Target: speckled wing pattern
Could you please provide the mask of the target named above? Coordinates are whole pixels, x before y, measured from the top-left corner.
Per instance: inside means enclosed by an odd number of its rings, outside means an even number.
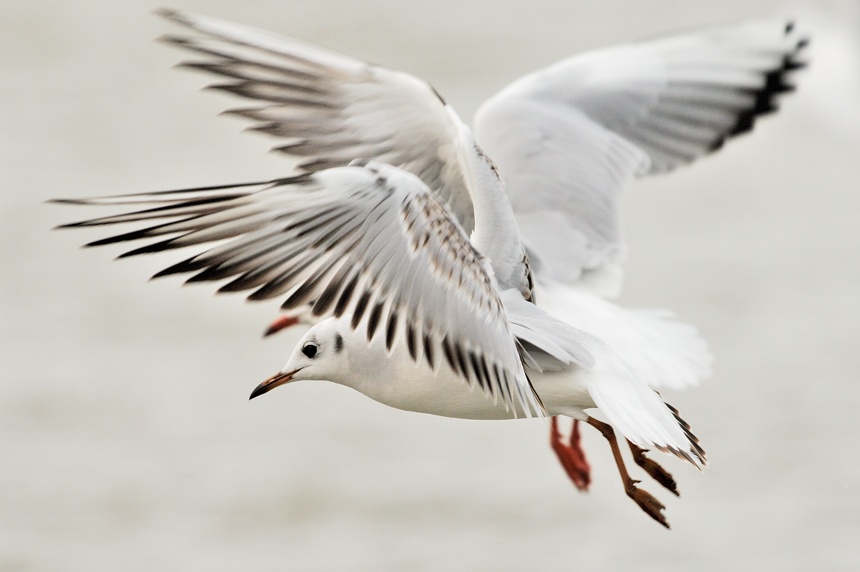
[[[447,202],[468,234],[473,230],[474,214],[454,145],[459,132],[449,116],[453,112],[429,84],[411,75],[367,62],[263,30],[213,18],[161,9],[160,14],[202,35],[198,37],[171,35],[161,38],[166,42],[198,54],[199,58],[181,63],[180,67],[195,69],[223,78],[225,82],[208,86],[249,100],[255,105],[226,111],[256,122],[250,129],[285,140],[273,149],[300,159],[299,169],[310,172],[348,164],[355,159],[378,160],[404,169],[418,176]]]
[[[364,328],[368,341],[381,334],[389,351],[402,339],[412,359],[438,370],[443,360],[466,382],[479,386],[488,396],[528,415],[542,413],[542,406],[524,371],[516,339],[512,333],[489,263],[475,250],[448,206],[414,175],[383,163],[361,163],[264,183],[63,201],[71,204],[150,207],[63,226],[87,227],[144,222],[147,227],[93,242],[89,246],[150,239],[150,243],[121,255],[132,256],[218,242],[214,246],[155,275],[192,274],[188,282],[228,280],[218,292],[250,291],[249,300],[284,298],[282,307],[289,310],[312,303],[311,313],[317,317],[342,316],[357,330]]]

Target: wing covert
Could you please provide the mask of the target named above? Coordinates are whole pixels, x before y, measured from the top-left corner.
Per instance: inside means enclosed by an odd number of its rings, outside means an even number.
[[[366,332],[368,341],[382,334],[389,350],[404,342],[413,360],[438,368],[443,358],[463,380],[480,387],[490,397],[529,414],[542,412],[542,407],[525,374],[489,262],[473,247],[448,206],[414,175],[392,166],[369,162],[263,183],[67,201],[87,205],[134,206],[140,210],[70,224],[65,227],[99,226],[143,222],[147,227],[96,241],[87,246],[142,240],[149,242],[122,255],[131,256],[215,243],[213,247],[159,272],[155,275],[191,274],[187,282],[226,281],[218,292],[248,292],[250,300],[282,299],[284,310],[311,305],[311,314],[321,319],[332,316],[347,318],[352,328]]]

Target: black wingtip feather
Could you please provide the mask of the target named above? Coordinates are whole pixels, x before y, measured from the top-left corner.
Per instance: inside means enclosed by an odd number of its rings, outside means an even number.
[[[353,293],[359,277],[359,273],[355,273],[352,279],[347,283],[340,295],[335,306],[333,313],[335,317],[339,317],[342,315],[352,298]]]
[[[48,199],[45,203],[52,204],[59,204],[80,205],[84,205],[88,204],[87,199],[75,199],[64,198],[60,199]]]
[[[186,47],[190,45],[190,41],[186,37],[179,36],[172,34],[164,34],[156,38],[156,41],[176,46],[182,47]]]
[[[218,265],[213,265],[190,277],[185,282],[186,284],[220,280],[223,279],[228,278],[238,273],[235,269]]]
[[[393,345],[395,336],[397,329],[398,316],[396,312],[392,310],[389,315],[386,327],[386,333],[385,340],[386,350],[390,351]]]
[[[80,221],[82,222],[68,223],[54,226],[51,230],[58,230],[76,228],[83,228],[87,226],[87,221]]]
[[[385,302],[383,300],[376,302],[368,318],[367,329],[367,340],[368,342],[372,341],[378,327],[382,313],[382,310]]]
[[[422,337],[423,342],[424,356],[431,368],[435,370],[435,354],[432,341],[429,334],[424,334]]]
[[[442,338],[441,343],[442,348],[445,359],[449,366],[452,371],[457,372],[458,368],[455,362],[455,358],[452,350],[449,344],[447,336]],[[427,340],[425,337],[425,344]]]
[[[758,117],[772,113],[778,110],[778,97],[782,94],[795,91],[796,86],[788,80],[791,72],[805,68],[808,63],[800,59],[800,53],[809,43],[808,38],[801,38],[797,42],[793,51],[785,56],[780,67],[769,72],[764,75],[764,85],[759,89],[754,91],[755,99],[753,106],[739,115],[734,126],[725,136],[730,137],[746,133],[752,129]],[[786,35],[794,30],[794,21],[789,21],[786,25]],[[710,150],[715,150],[722,146],[723,141],[719,140],[714,142]]]
[[[153,10],[153,14],[157,16],[165,18],[185,25],[189,25],[190,23],[184,16],[181,12],[175,9],[161,6]]]
[[[187,273],[197,271],[206,266],[206,262],[201,260],[196,255],[162,270],[153,275],[150,279],[155,279],[172,275]]]
[[[146,238],[151,236],[148,231],[152,230],[148,228],[141,230],[112,236],[90,242],[84,245],[86,247],[92,247],[103,246],[111,244],[115,244],[121,242],[125,242],[137,240],[142,238]],[[83,226],[79,224],[76,226]]]
[[[241,292],[249,288],[243,284],[242,276],[232,281],[219,287],[215,294],[224,294]],[[266,296],[260,294],[260,290],[257,290],[246,297],[250,301],[262,301],[268,299]]]
[[[454,355],[460,371],[464,377],[471,382],[472,378],[470,371],[464,351],[458,343],[453,344]],[[481,384],[482,389],[484,384]]]
[[[319,296],[313,305],[311,312],[313,316],[320,316],[327,312],[335,302],[341,286],[341,282],[336,280],[331,282]]]
[[[360,297],[353,312],[351,323],[351,327],[353,330],[357,328],[368,305],[370,298],[370,291],[365,290]]]
[[[407,320],[405,324],[405,329],[407,348],[411,358],[414,362],[417,358],[417,351],[414,326]]]
[[[784,69],[788,72],[804,69],[808,66],[808,62],[801,60],[791,60],[787,62]]]
[[[136,249],[125,252],[121,254],[116,258],[120,259],[135,256],[160,252],[174,248],[174,245],[172,240],[158,242],[140,247]]]
[[[495,390],[494,385],[490,382],[490,378],[484,376],[484,371],[480,364],[478,356],[472,351],[470,350],[466,352],[472,371],[480,386],[486,390],[493,396],[495,396]]]

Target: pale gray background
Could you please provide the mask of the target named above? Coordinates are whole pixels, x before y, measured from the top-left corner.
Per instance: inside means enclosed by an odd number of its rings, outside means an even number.
[[[4,1],[0,9],[0,296],[2,359],[0,393],[0,571],[15,570],[855,570],[860,569],[860,469],[857,416],[860,405],[860,259],[858,245],[860,113],[858,5],[855,1],[802,3],[756,0],[708,2],[570,1],[179,1],[176,6],[267,27],[414,73],[432,82],[468,119],[483,98],[523,73],[582,50],[704,24],[791,13],[816,31],[813,67],[780,114],[761,122],[756,132],[690,169],[634,185],[624,202],[630,257],[624,303],[672,309],[702,330],[716,355],[716,376],[697,389],[670,395],[704,442],[713,466],[702,474],[667,458],[684,494],[678,501],[648,482],[648,487],[667,503],[671,533],[652,522],[624,496],[606,445],[593,431],[585,436],[595,481],[587,496],[574,491],[546,444],[546,428],[537,422],[466,422],[398,412],[334,384],[296,384],[249,403],[248,392],[285,362],[296,335],[259,341],[274,308],[244,305],[239,297],[214,300],[206,287],[179,289],[177,280],[145,283],[171,257],[110,263],[119,250],[78,250],[98,234],[48,229],[92,213],[43,203],[46,199],[256,180],[285,174],[286,162],[266,152],[265,138],[236,135],[241,123],[212,117],[230,103],[224,96],[194,93],[204,79],[168,69],[182,54],[151,40],[173,27],[151,15],[152,1]]]

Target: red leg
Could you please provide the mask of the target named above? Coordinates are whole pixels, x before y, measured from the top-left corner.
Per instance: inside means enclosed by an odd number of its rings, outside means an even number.
[[[590,476],[590,468],[580,443],[579,420],[574,420],[571,434],[569,440],[569,444],[564,443],[558,428],[558,417],[554,415],[551,419],[551,428],[550,443],[553,450],[556,454],[563,468],[578,490],[587,491],[591,481]]]
[[[609,425],[590,417],[587,422],[600,431],[609,443],[627,495],[644,511],[655,520],[668,529],[670,527],[662,511],[666,508],[656,498],[636,486],[640,482],[631,478],[625,467],[620,450],[613,428]]]
[[[266,337],[299,323],[300,319],[296,317],[287,315],[286,314],[279,317],[270,324],[264,333],[264,337]]]

